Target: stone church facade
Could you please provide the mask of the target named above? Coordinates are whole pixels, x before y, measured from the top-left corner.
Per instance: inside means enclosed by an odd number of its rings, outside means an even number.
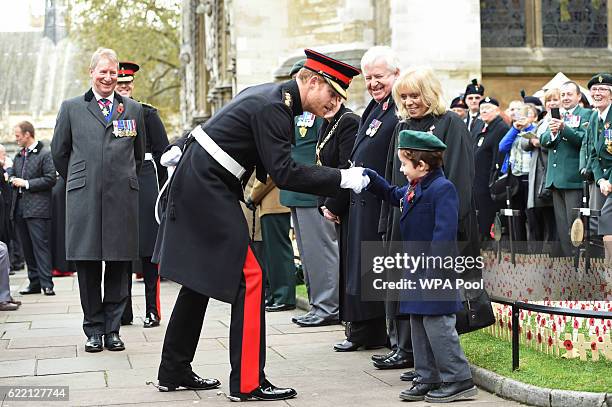
[[[183,94],[181,100],[181,120],[185,128],[205,120],[241,90],[253,84],[286,79],[291,65],[302,57],[304,48],[314,48],[358,67],[363,52],[373,45],[388,45],[397,51],[404,67],[427,65],[434,69],[441,80],[448,101],[462,92],[471,78],[479,78],[487,89],[487,94],[499,98],[504,104],[518,97],[521,88],[532,94],[560,70],[583,85],[593,73],[608,69],[612,60],[610,26],[612,0],[462,0],[429,2],[417,0],[183,0],[181,61],[183,65]],[[369,100],[361,77],[357,77],[350,89],[348,105],[359,112]]]

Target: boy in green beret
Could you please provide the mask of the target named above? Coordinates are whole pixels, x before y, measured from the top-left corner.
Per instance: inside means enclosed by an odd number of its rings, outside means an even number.
[[[399,133],[398,144],[398,156],[402,164],[400,169],[410,183],[403,187],[393,186],[371,169],[363,169],[370,180],[367,190],[401,209],[400,230],[406,253],[415,257],[422,253],[412,253],[410,242],[432,242],[431,247],[452,247],[456,240],[458,224],[458,197],[455,187],[445,176],[442,169],[445,144],[433,134],[419,131],[404,130]],[[432,293],[418,284],[414,288],[405,291],[400,304],[400,312],[410,315],[411,333],[414,352],[414,363],[417,376],[411,388],[400,392],[400,398],[409,401],[447,402],[474,397],[477,393],[467,360],[461,347],[455,327],[455,313],[463,308],[455,285],[440,297],[432,297]],[[424,268],[415,271],[416,283],[432,274]]]

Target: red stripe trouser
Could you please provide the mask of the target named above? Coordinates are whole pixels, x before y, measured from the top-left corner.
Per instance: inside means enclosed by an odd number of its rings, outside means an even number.
[[[263,272],[249,246],[237,295],[232,305],[230,329],[230,361],[231,365],[230,382],[230,393],[234,395],[241,393],[249,393],[260,385],[264,379],[265,353],[265,317],[263,299]],[[178,295],[167,329],[162,351],[162,358],[158,373],[158,381],[169,384],[180,385],[183,377],[191,372],[191,367],[201,331],[209,297],[183,286]]]

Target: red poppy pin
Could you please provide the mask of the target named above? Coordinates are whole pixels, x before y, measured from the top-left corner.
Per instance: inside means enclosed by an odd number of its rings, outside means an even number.
[[[572,341],[568,339],[569,340],[565,340],[563,343],[564,346],[567,351],[571,351],[573,349],[573,345]]]
[[[123,103],[120,103],[118,106],[117,110],[118,114],[119,114],[123,113],[124,109],[124,107]]]

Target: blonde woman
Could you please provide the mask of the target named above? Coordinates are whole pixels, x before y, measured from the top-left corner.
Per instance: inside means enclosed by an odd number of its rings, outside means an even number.
[[[472,138],[463,120],[455,113],[447,110],[442,91],[442,86],[430,68],[413,68],[403,72],[393,86],[392,95],[395,102],[400,120],[396,127],[388,152],[385,178],[394,185],[404,186],[407,181],[400,171],[401,163],[397,155],[398,134],[402,130],[414,130],[430,132],[443,141],[447,146],[444,156],[443,170],[447,178],[455,185],[459,198],[459,223],[457,240],[462,246],[462,255],[479,255],[478,235],[475,211],[472,201],[472,182],[474,175],[474,165],[472,149]],[[461,368],[449,375],[446,363],[441,361],[443,369],[439,370],[433,365],[419,367],[416,355],[432,350],[419,334],[420,341],[414,340],[414,333],[407,329],[398,332],[398,347],[415,353],[415,371],[406,372],[401,376],[402,380],[410,381],[418,377],[419,384],[401,393],[400,397],[405,400],[422,400],[429,390],[434,390],[441,381],[447,383],[433,394],[443,399],[455,397],[470,387],[471,375]],[[385,204],[381,212],[381,231],[385,236],[387,241],[400,241],[400,209]],[[405,318],[410,315],[410,310],[405,307],[400,308],[399,303],[388,304],[394,308],[398,317]],[[453,329],[439,334],[442,336],[457,335]],[[423,382],[429,385],[422,386]]]

